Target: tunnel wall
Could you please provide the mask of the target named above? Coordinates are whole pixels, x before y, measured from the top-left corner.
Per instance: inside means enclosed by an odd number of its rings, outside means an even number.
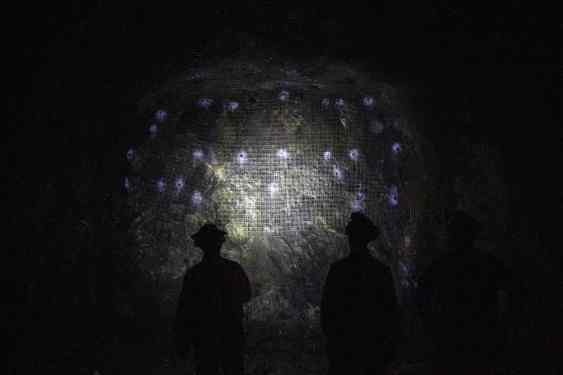
[[[383,236],[371,246],[373,254],[391,267],[395,278],[399,302],[406,305],[417,283],[418,254],[428,257],[435,253],[426,234],[440,232],[443,225],[443,202],[437,178],[436,158],[422,126],[418,124],[405,92],[360,69],[342,63],[265,61],[240,58],[205,64],[172,78],[140,98],[135,116],[137,135],[123,154],[127,167],[121,181],[129,223],[127,231],[130,241],[125,251],[135,270],[136,290],[122,293],[123,307],[132,295],[144,295],[152,301],[161,316],[173,317],[178,293],[185,270],[199,261],[201,254],[189,238],[204,222],[216,222],[229,233],[222,254],[241,263],[251,278],[253,298],[246,307],[250,346],[268,340],[277,344],[302,342],[309,346],[301,352],[322,357],[319,311],[321,291],[329,264],[347,254],[347,245],[343,230],[351,212],[362,211],[381,227]]]

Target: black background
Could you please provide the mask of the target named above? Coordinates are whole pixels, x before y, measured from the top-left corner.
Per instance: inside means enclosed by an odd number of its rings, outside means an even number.
[[[540,233],[545,242],[557,229],[553,218],[561,206],[561,194],[557,184],[561,144],[559,128],[561,122],[560,95],[561,91],[560,38],[562,27],[553,9],[521,1],[499,1],[492,5],[450,6],[446,0],[415,5],[408,1],[379,2],[370,5],[353,3],[301,7],[283,2],[249,1],[226,7],[216,2],[189,3],[182,7],[140,1],[134,6],[104,1],[78,2],[60,2],[53,6],[26,4],[5,13],[10,23],[5,33],[10,51],[5,57],[14,63],[5,71],[10,115],[7,148],[12,172],[7,182],[29,202],[37,198],[40,182],[52,179],[60,192],[71,188],[72,173],[84,157],[99,160],[96,177],[106,176],[107,184],[115,183],[106,169],[132,136],[120,120],[124,113],[135,111],[135,101],[143,91],[203,56],[227,56],[248,47],[250,41],[279,55],[305,57],[324,56],[361,63],[386,77],[391,82],[425,90],[421,102],[428,117],[447,124],[439,129],[437,147],[454,153],[458,143],[467,137],[472,140],[485,139],[502,150],[515,216],[529,217],[530,230]],[[468,114],[471,120],[469,125],[458,120]],[[62,199],[73,194],[60,193]]]
[[[557,274],[561,263],[559,236],[561,193],[558,182],[561,171],[561,40],[562,26],[555,10],[525,1],[498,1],[484,5],[452,6],[449,1],[416,2],[394,1],[357,3],[347,2],[302,6],[276,1],[237,2],[226,7],[215,1],[187,3],[181,7],[159,2],[138,1],[131,5],[107,1],[58,2],[54,4],[25,3],[5,10],[4,89],[9,112],[5,134],[7,204],[14,237],[7,251],[18,264],[5,273],[16,285],[23,272],[22,247],[32,252],[49,242],[49,228],[64,228],[68,211],[86,215],[99,210],[119,182],[120,168],[112,168],[131,138],[123,118],[135,110],[136,100],[155,84],[204,56],[228,56],[248,47],[251,39],[258,47],[285,56],[309,57],[322,56],[364,64],[394,83],[422,89],[420,104],[427,118],[449,124],[432,135],[442,156],[453,153],[458,145],[466,141],[486,140],[502,150],[514,221],[524,219],[527,231],[541,240],[541,264]],[[82,196],[73,189],[87,174],[92,180],[92,188]],[[49,204],[41,201],[47,185],[56,197]],[[457,121],[468,113],[472,122]]]

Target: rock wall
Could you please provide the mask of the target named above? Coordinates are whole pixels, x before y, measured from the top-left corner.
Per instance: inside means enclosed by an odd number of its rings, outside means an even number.
[[[251,279],[254,297],[247,307],[250,345],[269,340],[283,346],[283,336],[308,335],[311,340],[288,340],[312,344],[303,353],[322,353],[320,329],[318,323],[322,286],[329,264],[348,253],[343,229],[352,211],[363,211],[382,228],[382,237],[374,245],[374,254],[390,265],[394,273],[401,301],[408,297],[408,291],[416,286],[416,255],[423,237],[420,228],[437,207],[429,156],[432,152],[410,115],[407,101],[400,90],[348,65],[320,62],[294,63],[233,59],[190,70],[150,92],[139,101],[139,126],[143,141],[122,152],[130,167],[123,177],[123,188],[131,218],[129,231],[132,241],[128,251],[142,276],[156,286],[155,296],[164,315],[173,316],[176,297],[186,268],[197,262],[201,255],[189,238],[205,221],[213,221],[224,227],[229,234],[222,253],[244,265]]]

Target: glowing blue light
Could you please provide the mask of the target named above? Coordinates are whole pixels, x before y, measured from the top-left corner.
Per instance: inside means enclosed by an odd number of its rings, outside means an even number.
[[[384,128],[384,126],[382,122],[375,120],[374,120],[370,122],[369,131],[374,134],[378,135],[383,132]]]
[[[399,203],[399,196],[398,187],[394,185],[393,185],[389,187],[388,192],[388,201],[390,205],[390,206],[394,207],[398,205]]]
[[[363,105],[368,108],[373,108],[375,105],[375,99],[371,96],[364,96],[362,100]]]
[[[209,98],[200,98],[197,103],[197,104],[200,108],[207,109],[208,109],[213,105],[214,101],[213,99]]]
[[[168,113],[164,110],[158,110],[155,114],[155,119],[158,123],[162,123],[166,121],[168,117]]]
[[[289,99],[290,93],[288,91],[284,90],[283,90],[279,93],[278,97],[280,101],[287,101]]]
[[[275,182],[273,182],[269,184],[268,187],[269,192],[272,197],[276,195],[279,192],[280,188],[279,184]]]
[[[183,190],[185,185],[185,182],[183,177],[177,177],[175,181],[175,186],[177,191],[179,192]]]
[[[328,98],[323,98],[321,102],[321,106],[326,109],[327,108],[329,107],[330,103],[330,99]]]
[[[204,78],[205,77],[204,73],[200,72],[196,72],[192,74],[189,79],[192,80],[200,80]]]
[[[327,150],[323,153],[323,157],[325,161],[328,161],[332,159],[332,152]]]
[[[358,149],[353,149],[349,151],[349,155],[350,159],[354,161],[358,161],[360,156],[360,153]]]
[[[124,182],[123,180],[124,187],[128,192],[131,188],[131,186],[130,181],[128,177],[124,177]]]
[[[335,107],[338,109],[342,109],[344,107],[345,103],[344,99],[342,98],[337,98],[335,101]]]
[[[366,194],[362,192],[358,192],[356,195],[355,199],[353,200],[351,204],[352,212],[366,211],[365,210],[365,204]]]
[[[158,192],[163,193],[166,189],[166,183],[164,179],[164,178],[161,177],[157,182],[157,188]]]
[[[417,287],[418,283],[416,279],[416,268],[415,264],[401,260],[398,265],[399,267],[399,272],[401,276],[401,285],[406,288]]]
[[[240,151],[237,156],[238,163],[241,164],[245,164],[248,160],[248,156],[246,152],[244,151]]]
[[[393,153],[397,154],[401,152],[402,149],[400,144],[398,143],[393,143],[392,148]]]
[[[158,133],[158,126],[156,124],[152,124],[149,128],[149,130],[150,136],[154,138]]]
[[[399,269],[402,276],[408,278],[413,277],[415,272],[415,265],[407,262],[405,261],[399,261]]]
[[[287,160],[289,157],[289,155],[286,149],[279,149],[277,153],[278,158],[279,158],[283,160]]]
[[[202,160],[204,156],[203,151],[199,149],[197,149],[192,152],[192,156],[194,160]]]
[[[234,101],[230,101],[226,103],[226,109],[231,112],[232,112],[236,111],[239,107],[240,106],[238,102]]]
[[[360,212],[364,210],[363,204],[364,203],[356,200],[354,200],[351,205],[352,212]]]
[[[131,148],[127,151],[126,156],[128,161],[133,161],[135,157],[135,152],[133,148]]]
[[[201,193],[202,192],[196,191],[192,194],[192,198],[191,199],[192,203],[195,207],[199,207],[202,203],[203,201],[203,197]]]
[[[337,180],[341,180],[343,178],[343,174],[341,170],[337,167],[335,166],[333,169],[333,173],[335,177]]]

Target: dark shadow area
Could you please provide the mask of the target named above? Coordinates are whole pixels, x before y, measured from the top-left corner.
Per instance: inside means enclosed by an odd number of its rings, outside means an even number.
[[[479,223],[465,212],[456,211],[451,214],[447,228],[447,241],[448,252],[434,261],[424,272],[419,283],[418,294],[419,305],[425,331],[430,338],[433,348],[430,356],[432,367],[443,373],[457,372],[461,365],[469,371],[482,372],[497,368],[508,368],[510,360],[505,356],[506,352],[510,298],[514,293],[515,277],[502,262],[490,254],[476,249],[474,243],[481,230]]]
[[[330,363],[350,369],[341,356],[347,353],[374,370],[386,364],[396,373],[413,374],[470,370],[478,351],[483,363],[490,360],[506,374],[560,373],[559,351],[563,345],[560,320],[563,315],[560,242],[558,212],[562,203],[557,162],[561,159],[561,94],[560,27],[551,9],[504,1],[486,8],[451,6],[439,0],[427,7],[402,1],[358,8],[339,5],[306,8],[249,1],[226,8],[201,2],[186,11],[142,2],[133,8],[101,0],[12,10],[14,36],[9,46],[8,93],[6,196],[9,225],[7,230],[5,279],[10,291],[5,304],[11,373],[136,374],[177,374],[194,368],[193,360],[176,358],[175,326],[156,297],[165,286],[136,272],[140,260],[123,251],[133,240],[125,234],[133,219],[123,202],[124,151],[137,139],[146,139],[147,131],[135,115],[139,97],[191,65],[222,59],[245,51],[265,60],[271,55],[357,62],[391,83],[412,88],[415,112],[436,152],[438,184],[432,194],[447,198],[447,213],[462,206],[478,212],[495,225],[478,238],[463,238],[472,224],[450,229],[451,244],[440,243],[445,233],[425,232],[412,282],[414,289],[395,306],[387,269],[364,252],[354,252],[333,267],[324,290],[322,337],[294,329],[301,342],[283,342],[292,350],[308,339],[316,345],[314,355],[324,356],[326,338]],[[233,309],[233,357],[224,361],[241,362],[240,304],[248,299],[246,287],[227,284],[242,293],[227,293],[238,301]],[[494,175],[503,175],[507,188],[489,188]],[[246,360],[256,352],[268,352],[258,343],[256,348],[246,348]],[[490,164],[502,166],[488,175],[480,171]],[[386,297],[381,304],[366,296],[376,293]],[[204,260],[199,268],[215,272],[215,266]],[[277,338],[281,327],[262,327]],[[350,247],[363,248],[371,236]],[[365,283],[347,275],[368,277]],[[132,304],[120,304],[125,295]],[[291,282],[306,284],[306,277]],[[211,330],[224,329],[212,323]],[[197,356],[205,359],[205,348]]]
[[[382,373],[395,358],[399,333],[399,309],[391,270],[384,264],[371,256],[367,246],[369,242],[376,240],[379,235],[379,229],[362,213],[353,213],[346,229],[351,253],[347,257],[332,264],[323,288],[323,298],[321,304],[321,327],[327,339],[327,352],[329,363],[329,374],[363,373]]]
[[[175,345],[180,358],[185,358],[193,349],[197,374],[244,374],[244,347],[243,304],[248,302],[251,297],[250,283],[243,268],[237,263],[221,256],[220,252],[227,233],[221,230],[215,224],[206,224],[192,236],[196,246],[204,251],[203,261],[187,270],[179,298],[175,327]]]

